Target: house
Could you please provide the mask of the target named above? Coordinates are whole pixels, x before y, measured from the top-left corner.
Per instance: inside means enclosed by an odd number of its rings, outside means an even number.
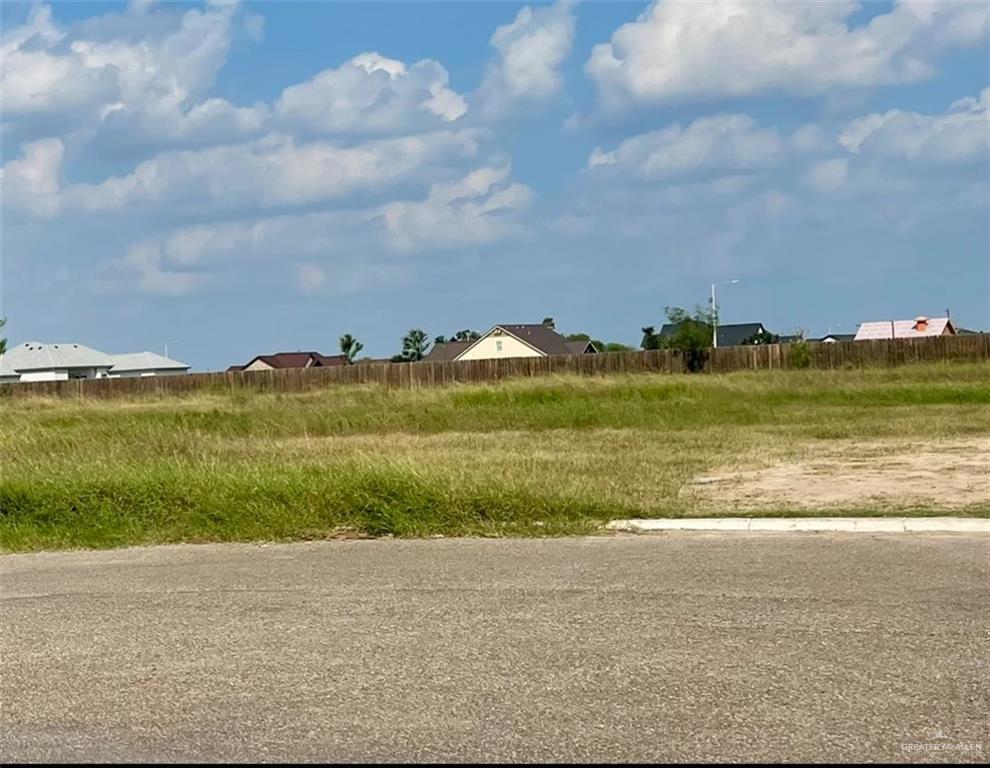
[[[186,364],[149,351],[144,352],[114,355],[110,355],[113,364],[109,371],[109,378],[127,378],[157,376],[176,375],[188,373],[190,366]]]
[[[595,344],[589,340],[574,340],[572,341],[566,341],[567,346],[570,350],[570,354],[574,355],[593,354],[598,354],[599,351]]]
[[[590,354],[597,353],[595,346],[589,341],[570,342],[557,332],[550,323],[544,324],[531,324],[497,325],[485,333],[478,339],[467,343],[466,347],[455,354],[451,359],[460,361],[504,358],[541,357],[556,355]]]
[[[920,316],[912,320],[890,320],[867,322],[861,324],[855,336],[855,341],[889,339],[905,339],[934,337],[952,335],[956,335],[956,330],[948,317],[932,318]]]
[[[13,347],[0,357],[0,383],[43,381],[55,381],[73,379],[95,379],[177,374],[188,372],[190,366],[150,352],[120,355],[110,355],[77,343],[45,343],[32,341]]]
[[[258,355],[244,365],[234,365],[229,367],[227,371],[250,371],[336,366],[347,365],[347,359],[345,355],[334,355],[328,356],[314,351],[283,352],[267,355]]]
[[[11,382],[52,381],[85,378],[107,378],[113,362],[110,356],[86,346],[74,343],[45,343],[30,341],[11,348],[0,359],[0,382]]]
[[[723,324],[718,326],[717,333],[717,346],[722,347],[739,346],[754,336],[761,333],[768,334],[770,333],[762,323],[745,323],[741,324]],[[662,339],[674,336],[681,324],[668,324],[663,325],[658,336]]]
[[[423,359],[424,362],[444,362],[451,361],[455,359],[470,346],[475,342],[470,340],[460,341],[455,340],[441,343],[434,343],[428,353]]]
[[[830,333],[818,339],[812,339],[810,340],[822,343],[831,343],[850,342],[855,339],[855,334]]]

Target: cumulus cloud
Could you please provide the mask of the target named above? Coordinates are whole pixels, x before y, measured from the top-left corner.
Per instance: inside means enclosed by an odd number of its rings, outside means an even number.
[[[364,53],[333,69],[326,69],[308,81],[285,89],[275,105],[275,113],[286,123],[321,132],[378,131],[398,132],[436,123],[449,123],[463,116],[467,110],[466,100],[448,87],[449,77],[445,69],[436,61],[424,60],[409,66],[400,61],[384,57],[377,53]]]
[[[425,198],[394,202],[358,209],[343,209],[273,215],[237,221],[186,226],[132,243],[124,255],[103,266],[103,276],[112,275],[122,289],[121,276],[131,276],[143,292],[183,294],[203,286],[211,273],[236,264],[239,268],[252,261],[293,261],[292,273],[296,289],[303,293],[352,293],[401,281],[408,270],[403,260],[420,251],[484,245],[521,233],[520,217],[532,200],[532,192],[525,186],[511,181],[509,166],[480,167],[455,182],[433,184]]]
[[[867,115],[849,123],[839,135],[839,143],[852,153],[866,157],[919,161],[936,164],[950,164],[965,163],[988,159],[988,126],[990,122],[990,88],[985,88],[978,98],[969,97],[954,103],[946,114],[935,116],[897,110]]]
[[[390,242],[400,250],[415,250],[428,246],[446,247],[487,243],[520,231],[514,215],[529,205],[533,197],[532,191],[522,184],[509,181],[510,168],[506,165],[501,167],[488,167],[476,170],[455,183],[434,185],[425,201],[413,202],[398,202],[387,205],[383,210],[385,225]]]
[[[828,193],[837,191],[846,183],[849,171],[849,164],[847,158],[834,158],[813,163],[808,169],[803,177],[806,184],[818,191]]]
[[[140,164],[128,175],[112,177],[96,184],[78,183],[59,189],[58,180],[62,144],[56,140],[26,146],[23,157],[5,166],[3,174],[14,182],[11,203],[48,216],[64,210],[115,211],[150,204],[168,204],[170,209],[201,212],[250,207],[259,209],[298,205],[340,198],[349,194],[373,192],[404,181],[428,178],[449,164],[476,155],[479,135],[471,130],[422,134],[347,145],[319,142],[298,144],[292,137],[274,136],[248,143],[191,151],[168,151]]]
[[[62,142],[58,139],[46,139],[26,144],[22,149],[22,155],[17,159],[10,161],[0,169],[0,187],[5,207],[26,210],[36,215],[47,217],[54,215],[58,210],[60,202],[60,180],[64,149]]]
[[[977,44],[984,38],[987,20],[987,4],[925,0],[898,3],[890,12],[877,15],[864,24],[850,26],[849,19],[860,6],[851,0],[811,2],[728,0],[656,0],[636,21],[622,25],[607,43],[595,45],[585,70],[597,82],[602,103],[608,109],[680,99],[715,99],[775,91],[807,95],[838,87],[859,87],[920,81],[933,76],[933,59],[944,46]]]
[[[809,123],[798,128],[791,134],[790,145],[796,152],[812,153],[825,151],[835,146],[835,139],[829,136],[821,126],[813,123]]]
[[[192,293],[208,282],[208,276],[190,271],[173,269],[164,263],[161,252],[153,243],[138,243],[131,246],[125,256],[120,260],[108,263],[86,282],[93,291],[109,293],[130,290],[133,284],[140,292],[155,295],[179,297]]]
[[[774,165],[783,155],[787,145],[775,129],[759,128],[754,120],[746,115],[733,114],[700,118],[685,127],[675,124],[664,129],[639,135],[623,141],[615,150],[608,152],[597,149],[592,152],[588,160],[589,169],[616,166],[623,172],[643,179],[663,179],[703,172],[723,173],[754,170]]]
[[[73,34],[56,26],[49,6],[41,6],[32,12],[27,23],[4,34],[0,47],[4,64],[0,80],[6,119],[16,121],[41,114],[58,114],[80,127],[97,125],[110,113],[133,113],[137,123],[154,125],[156,121],[180,124],[197,99],[212,85],[230,47],[233,21],[238,12],[236,4],[216,4],[178,14],[169,9],[154,11],[136,5],[122,15],[114,13],[97,24],[82,25]],[[207,116],[235,109],[230,104],[220,111],[218,99],[205,111],[201,110],[195,119],[201,123]],[[114,23],[126,17],[126,24]]]
[[[499,26],[490,40],[497,52],[496,57],[489,65],[478,93],[483,112],[489,115],[497,115],[520,103],[546,100],[558,92],[562,85],[561,67],[570,51],[576,27],[572,1],[560,0],[553,6],[535,9],[525,6],[511,23]]]

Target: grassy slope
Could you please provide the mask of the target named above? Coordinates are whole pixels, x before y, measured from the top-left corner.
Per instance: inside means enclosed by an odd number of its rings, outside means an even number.
[[[546,534],[590,531],[603,520],[620,515],[687,515],[712,513],[679,491],[691,477],[729,467],[748,468],[797,457],[843,440],[924,439],[990,435],[990,368],[986,365],[927,365],[884,370],[734,374],[719,377],[643,376],[600,379],[556,378],[509,382],[501,385],[389,391],[379,388],[344,388],[299,395],[201,395],[178,399],[111,401],[0,400],[0,548],[8,550],[186,541],[312,538],[348,531],[379,535]],[[893,508],[846,510],[852,513],[903,513]]]

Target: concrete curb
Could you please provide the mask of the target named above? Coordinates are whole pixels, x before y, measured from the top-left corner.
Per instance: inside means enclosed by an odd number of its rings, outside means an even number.
[[[692,531],[794,532],[914,533],[926,532],[967,533],[990,535],[990,518],[928,517],[915,518],[895,517],[865,517],[771,518],[756,518],[634,519],[612,521],[606,525],[608,529],[621,532],[642,533],[683,530]]]

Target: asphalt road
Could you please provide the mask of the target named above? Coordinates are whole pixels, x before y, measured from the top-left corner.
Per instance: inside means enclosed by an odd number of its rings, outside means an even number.
[[[956,535],[682,534],[648,537],[510,541],[485,540],[359,541],[288,545],[185,546],[101,552],[5,556],[0,563],[0,761],[454,761],[594,761],[755,760],[862,761],[989,760],[990,740],[990,538]],[[908,752],[903,745],[927,745],[940,751]]]

